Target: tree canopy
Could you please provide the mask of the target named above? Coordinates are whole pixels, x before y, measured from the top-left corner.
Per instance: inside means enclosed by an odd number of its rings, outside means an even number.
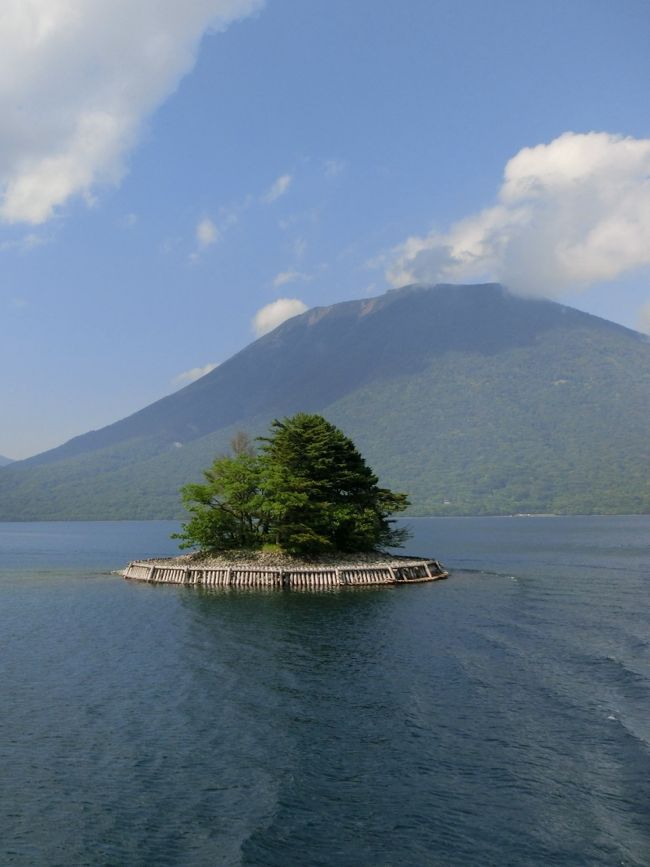
[[[390,515],[407,508],[407,495],[379,487],[377,478],[351,440],[321,415],[299,413],[291,417],[273,421],[269,436],[258,439],[262,447],[257,454],[245,434],[238,434],[231,443],[232,455],[218,457],[204,474],[205,484],[187,484],[182,490],[183,503],[192,516],[177,536],[185,548],[197,547],[206,552],[240,549],[259,549],[270,545],[291,554],[313,554],[331,551],[358,552],[401,546],[407,535],[406,530],[394,528]]]

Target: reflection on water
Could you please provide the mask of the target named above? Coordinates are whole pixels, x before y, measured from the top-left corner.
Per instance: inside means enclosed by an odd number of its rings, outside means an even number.
[[[650,685],[649,518],[608,519],[454,519],[414,521],[413,552],[434,554],[455,569],[449,581],[405,587],[311,593],[216,590],[140,584],[102,574],[128,560],[134,538],[143,552],[163,545],[169,525],[85,525],[86,547],[76,525],[15,530],[0,527],[0,602],[2,790],[0,808],[0,862],[10,864],[249,865],[482,864],[647,865],[650,848],[650,736],[647,711]]]

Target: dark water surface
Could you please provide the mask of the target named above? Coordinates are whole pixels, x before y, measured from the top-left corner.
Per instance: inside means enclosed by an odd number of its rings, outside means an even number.
[[[608,518],[416,519],[410,552],[436,555],[455,570],[450,581],[406,587],[315,593],[214,592],[132,583],[107,573],[134,557],[174,552],[169,523],[0,524],[0,864],[5,865],[456,865],[650,865],[650,516]]]

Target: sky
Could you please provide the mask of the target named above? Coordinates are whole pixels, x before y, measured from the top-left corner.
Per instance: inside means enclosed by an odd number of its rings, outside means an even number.
[[[0,22],[0,300],[0,453],[19,460],[125,416],[203,375],[286,318],[311,307],[371,296],[410,282],[502,282],[517,294],[554,299],[650,334],[650,71],[649,0],[290,0],[3,0]]]

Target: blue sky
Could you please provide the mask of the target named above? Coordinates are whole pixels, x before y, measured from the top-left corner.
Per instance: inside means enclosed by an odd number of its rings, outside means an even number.
[[[21,458],[116,420],[169,393],[234,353],[283,317],[308,307],[376,294],[410,280],[459,282],[500,278],[520,294],[547,296],[633,327],[650,330],[650,55],[647,49],[650,7],[646,0],[405,0],[92,0],[7,0],[0,24],[0,265],[0,391],[4,407],[0,453]]]

